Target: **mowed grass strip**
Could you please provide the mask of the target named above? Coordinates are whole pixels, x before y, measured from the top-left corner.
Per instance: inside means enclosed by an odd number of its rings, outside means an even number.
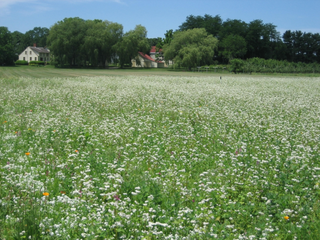
[[[115,68],[105,69],[81,69],[61,68],[57,68],[49,65],[44,67],[30,66],[3,67],[0,67],[0,78],[7,78],[26,77],[39,78],[66,77],[75,77],[86,76],[90,77],[97,76],[146,76],[150,75],[161,76],[199,76],[214,75],[218,76],[222,75],[226,75],[230,74],[226,71],[221,73],[207,72],[190,72],[182,70],[176,71],[170,70],[166,68],[154,68],[150,69],[144,68],[120,69]]]

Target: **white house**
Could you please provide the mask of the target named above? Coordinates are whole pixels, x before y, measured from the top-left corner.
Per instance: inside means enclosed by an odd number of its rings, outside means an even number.
[[[34,46],[28,46],[19,56],[19,60],[22,60],[30,62],[31,61],[40,61],[49,62],[50,60],[50,50],[46,48],[42,47],[37,47],[35,43]]]
[[[152,46],[150,51],[150,55],[142,53],[143,52],[138,52],[138,56],[134,59],[132,59],[132,67],[138,67],[155,68],[159,68],[168,67],[166,63],[163,60],[162,53],[161,55],[162,49],[160,49],[158,53],[156,50],[156,46]],[[173,61],[169,61],[169,65],[171,65]]]
[[[160,61],[157,61],[152,58],[148,55],[141,52],[138,52],[138,56],[134,59],[132,59],[132,67],[138,67],[155,68],[163,68],[164,66],[164,62]]]

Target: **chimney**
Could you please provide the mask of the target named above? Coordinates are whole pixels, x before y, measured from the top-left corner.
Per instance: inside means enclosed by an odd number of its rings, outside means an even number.
[[[37,47],[36,42],[35,44],[34,42],[33,47]]]

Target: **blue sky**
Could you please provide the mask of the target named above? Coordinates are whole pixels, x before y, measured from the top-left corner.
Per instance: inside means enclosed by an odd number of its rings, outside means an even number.
[[[286,30],[300,30],[304,32],[320,33],[320,0],[218,0],[163,0],[159,1],[145,0],[0,0],[0,26],[7,26],[10,32],[19,31],[23,33],[36,27],[45,27],[49,28],[55,23],[67,17],[79,17],[83,19],[97,19],[106,20],[122,24],[125,32],[131,30],[138,24],[145,26],[148,32],[148,38],[160,37],[164,37],[164,33],[170,29],[176,30],[185,21],[187,16],[192,15],[201,15],[208,14],[213,16],[220,15],[223,20],[229,19],[239,19],[248,23],[253,20],[260,19],[265,23],[271,23],[277,26],[277,30],[282,33]]]

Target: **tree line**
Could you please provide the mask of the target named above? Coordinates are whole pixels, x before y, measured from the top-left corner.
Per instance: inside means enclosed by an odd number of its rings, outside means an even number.
[[[19,55],[27,46],[31,46],[35,43],[43,47],[47,46],[46,41],[47,43],[47,37],[49,34],[49,29],[47,28],[36,27],[33,29],[28,31],[24,34],[18,31],[10,32],[7,27],[0,27],[0,65],[13,65],[15,60],[17,60]]]
[[[240,58],[242,59],[257,58],[282,60],[286,60],[290,62],[302,62],[307,63],[320,62],[320,33],[307,33],[299,31],[294,31],[288,30],[281,36],[279,32],[276,31],[276,26],[270,23],[265,23],[261,20],[254,20],[248,23],[240,20],[230,19],[223,21],[219,15],[213,16],[207,14],[203,16],[197,16],[191,15],[187,17],[185,22],[180,25],[178,31],[184,31],[197,28],[204,28],[207,32],[215,37],[219,40],[218,48],[214,57],[217,61],[226,63],[235,58]]]
[[[84,20],[80,18],[66,18],[62,21],[59,21],[51,27],[48,37],[47,42],[54,56],[55,63],[60,66],[68,65],[69,66],[91,66],[95,67],[100,66],[105,67],[111,62],[119,63],[120,67],[124,67],[127,64],[131,64],[131,59],[135,58],[138,52],[148,52],[150,48],[147,38],[147,32],[146,28],[138,24],[135,29],[124,33],[122,24],[107,21],[97,20]]]
[[[167,30],[163,38],[147,38],[147,29],[139,24],[134,29],[124,33],[122,24],[100,20],[84,20],[78,17],[65,19],[54,24],[50,29],[37,27],[23,34],[17,31],[10,33],[6,27],[0,27],[0,65],[5,64],[9,65],[13,63],[27,46],[31,46],[35,43],[40,46],[49,48],[54,57],[54,63],[58,66],[99,66],[104,67],[111,62],[117,63],[122,67],[131,64],[131,59],[136,58],[138,50],[147,54],[152,46],[156,45],[158,50],[163,49],[162,56],[166,61],[174,60],[175,65],[189,68],[201,65],[210,65],[213,61],[228,64],[233,58],[248,59],[254,58],[282,60],[287,62],[320,63],[320,33],[307,33],[299,31],[292,31],[288,30],[281,36],[276,30],[276,26],[270,23],[265,23],[261,20],[254,20],[248,23],[240,20],[230,19],[223,21],[219,15],[213,16],[207,14],[203,16],[189,15],[176,31]]]
[[[147,39],[147,31],[144,26],[138,25],[134,29],[124,33],[122,24],[107,21],[97,20],[86,20],[76,17],[74,18],[67,18],[54,24],[50,29],[44,28],[35,28],[23,34],[17,31],[12,33],[5,27],[0,27],[0,65],[13,65],[18,58],[18,56],[26,47],[31,46],[35,43],[39,46],[43,47],[47,46],[52,54],[53,64],[61,67],[65,66],[72,67],[88,66],[93,67],[104,67],[111,62],[115,62],[123,68],[126,64],[130,66],[132,58],[136,58],[139,51],[146,53],[150,50],[150,45]]]

